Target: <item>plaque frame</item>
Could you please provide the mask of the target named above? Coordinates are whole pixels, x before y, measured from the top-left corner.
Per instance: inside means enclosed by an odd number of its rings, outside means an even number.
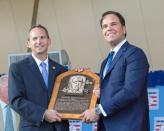
[[[68,71],[63,73],[58,76],[55,81],[54,84],[53,90],[49,104],[48,109],[53,110],[57,107],[56,106],[55,104],[57,103],[58,95],[60,94],[59,91],[59,90],[64,87],[61,87],[62,83],[62,80],[66,78],[67,77],[69,78],[73,76],[77,77],[76,76],[76,75],[81,76],[85,76],[91,78],[94,82],[92,86],[93,86],[91,91],[88,93],[91,93],[90,100],[89,99],[90,103],[89,101],[88,106],[85,110],[82,111],[85,111],[87,109],[95,108],[97,100],[97,97],[93,92],[94,89],[99,89],[100,83],[100,79],[98,75],[94,73],[89,70],[85,70],[80,72],[78,72],[74,70],[70,70]],[[79,113],[61,112],[57,110],[58,112],[62,114],[62,119],[75,119],[80,120],[82,119],[81,114],[82,112]],[[79,97],[83,97],[84,99],[84,97],[79,95]],[[73,95],[72,96],[73,98]]]

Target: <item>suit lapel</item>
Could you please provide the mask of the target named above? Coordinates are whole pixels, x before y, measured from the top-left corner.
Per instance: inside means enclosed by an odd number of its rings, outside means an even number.
[[[125,52],[129,44],[128,43],[127,41],[119,50],[113,60],[112,63],[109,68],[107,72],[105,77],[109,74],[119,60],[124,52]],[[105,64],[107,62],[107,58],[106,61],[104,61]],[[103,68],[104,70],[105,65],[104,63]]]
[[[105,66],[107,62],[107,58],[108,59],[107,57],[102,63],[101,69],[100,72],[100,76],[101,82],[103,79],[103,73]]]
[[[49,61],[49,74],[48,79],[49,77],[48,81],[48,85],[49,87],[47,88],[52,88],[54,83],[54,79],[57,69],[56,71],[57,68],[55,64],[55,63],[50,60]]]
[[[49,60],[49,81],[48,86],[49,84],[48,91],[48,95],[50,98],[53,89],[54,87],[55,80],[58,75],[62,72],[61,68],[59,68],[59,67],[55,62],[50,59]]]
[[[39,80],[39,81],[44,89],[48,89],[47,88],[45,84],[41,73],[35,61],[32,57],[31,55],[29,58],[30,63],[29,61],[29,67],[33,73],[34,76],[35,74],[35,79]]]

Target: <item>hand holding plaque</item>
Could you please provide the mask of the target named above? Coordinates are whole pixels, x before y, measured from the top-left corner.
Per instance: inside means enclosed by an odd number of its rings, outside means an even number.
[[[72,70],[70,71],[68,71],[58,76],[55,82],[53,91],[49,105],[49,108],[47,109],[54,109],[58,112],[62,114],[62,118],[65,119],[82,119],[80,115],[87,109],[90,109],[95,107],[97,99],[96,95],[93,92],[93,90],[99,89],[99,76],[92,72],[88,70],[82,71],[83,72],[79,72]]]

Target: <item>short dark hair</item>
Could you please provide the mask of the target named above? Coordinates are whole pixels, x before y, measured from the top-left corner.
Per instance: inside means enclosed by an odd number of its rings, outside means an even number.
[[[125,20],[123,16],[118,12],[114,11],[107,11],[103,13],[101,18],[100,21],[100,25],[102,29],[102,22],[105,16],[111,14],[112,14],[118,17],[122,26],[125,26]]]
[[[32,29],[36,28],[40,28],[44,30],[47,36],[47,38],[51,38],[49,36],[48,30],[46,29],[47,28],[40,24],[37,25],[35,25],[30,28],[29,32],[31,32]]]

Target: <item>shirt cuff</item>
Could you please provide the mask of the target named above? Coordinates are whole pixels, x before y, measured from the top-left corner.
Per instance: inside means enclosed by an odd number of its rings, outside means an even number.
[[[99,105],[98,105],[104,117],[108,116],[107,115],[103,108],[102,107],[100,103]]]
[[[45,118],[45,114],[46,110],[45,110],[44,114],[43,114],[41,122],[43,122]]]

